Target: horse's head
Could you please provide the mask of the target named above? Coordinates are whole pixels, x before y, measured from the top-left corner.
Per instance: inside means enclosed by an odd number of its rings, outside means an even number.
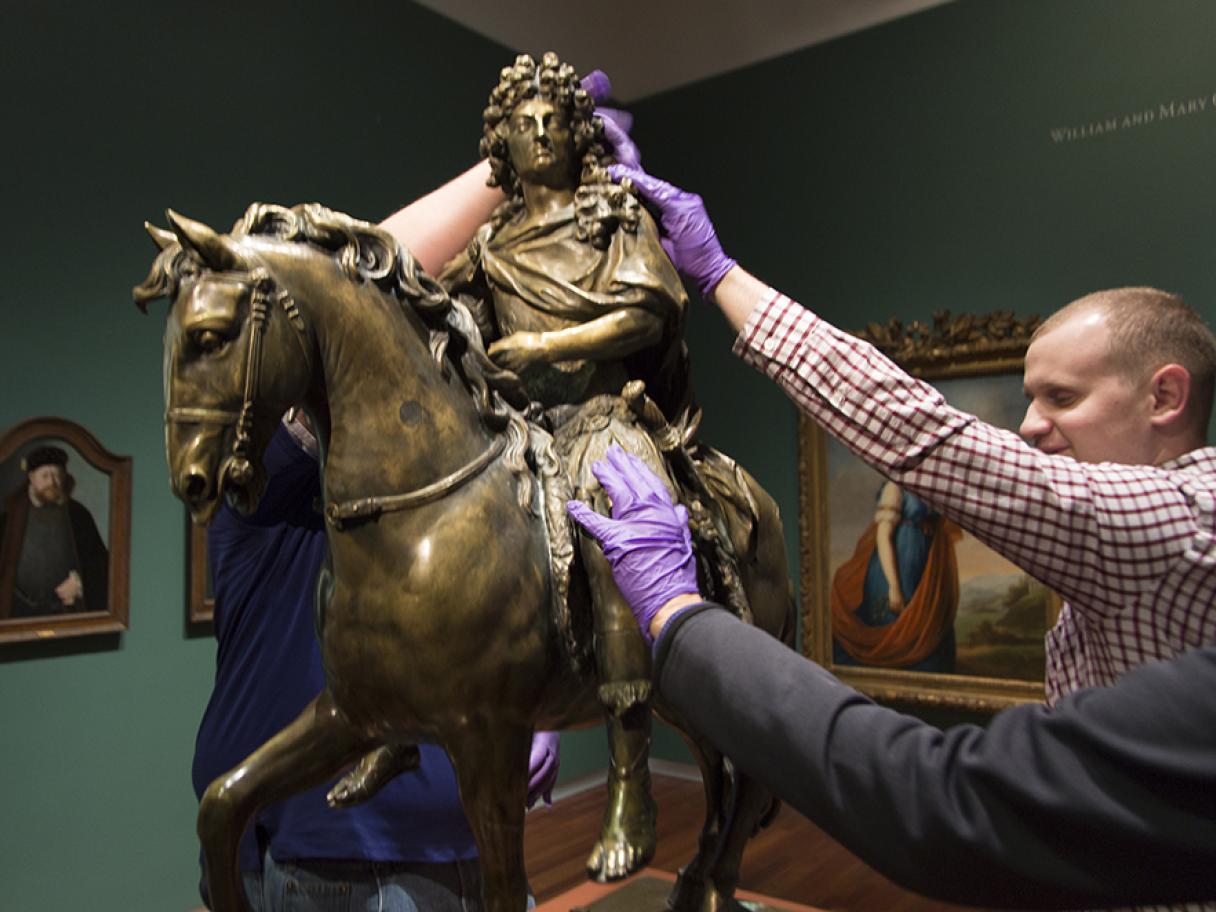
[[[198,523],[210,521],[223,494],[237,509],[252,511],[265,485],[261,456],[284,411],[302,402],[309,388],[311,343],[299,313],[289,295],[277,285],[264,250],[245,235],[225,235],[169,211],[171,231],[148,227],[161,250],[147,280],[134,291],[139,306],[163,295],[171,300],[164,340],[163,374],[166,403],[166,449],[172,488]]]

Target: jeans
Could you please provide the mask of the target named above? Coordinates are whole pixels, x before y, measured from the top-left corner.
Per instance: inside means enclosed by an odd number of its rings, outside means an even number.
[[[267,852],[264,861],[261,912],[480,912],[480,870],[476,860],[441,863],[401,863],[324,860],[275,861]]]

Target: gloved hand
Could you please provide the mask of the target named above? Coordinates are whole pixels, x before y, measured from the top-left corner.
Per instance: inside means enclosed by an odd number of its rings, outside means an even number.
[[[611,83],[609,77],[602,70],[596,69],[586,74],[580,81],[580,85],[597,104],[608,99],[611,93]]]
[[[660,242],[677,269],[695,282],[703,298],[708,296],[737,262],[724,253],[701,197],[685,191],[628,164],[614,164],[607,169],[614,180],[630,179],[644,199],[659,210],[662,235]]]
[[[611,96],[611,82],[602,70],[594,70],[581,79],[580,85],[597,104],[596,115],[602,119],[604,127],[604,136],[616,161],[634,167],[640,167],[640,151],[628,134],[632,127],[633,117],[629,112],[615,108],[599,106]]]
[[[632,115],[625,111],[609,108],[598,108],[596,113],[603,121],[604,137],[610,147],[611,153],[618,163],[640,169],[640,150],[627,133],[632,125]]]
[[[538,800],[542,800],[548,805],[552,804],[551,792],[556,782],[560,763],[560,740],[558,732],[538,732],[533,733],[529,762],[529,771],[526,807],[531,808]]]
[[[650,625],[653,618],[666,603],[676,596],[699,593],[687,511],[682,505],[674,505],[663,482],[637,457],[614,445],[607,450],[607,459],[594,462],[591,469],[611,499],[612,518],[604,517],[580,501],[568,501],[570,515],[599,542],[610,565],[615,582],[632,609],[647,643],[652,644]]]

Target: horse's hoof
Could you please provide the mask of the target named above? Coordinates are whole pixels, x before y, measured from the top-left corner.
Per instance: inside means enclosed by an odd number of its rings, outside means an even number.
[[[681,871],[680,877],[668,898],[666,905],[669,912],[747,912],[747,908],[731,895],[724,895],[710,882],[699,880],[692,882],[685,880],[685,872]]]

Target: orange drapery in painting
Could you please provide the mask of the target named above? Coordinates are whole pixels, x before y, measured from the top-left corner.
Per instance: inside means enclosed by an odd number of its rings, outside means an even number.
[[[881,667],[904,667],[921,661],[932,653],[954,621],[958,605],[958,565],[953,543],[961,537],[961,530],[949,520],[939,518],[933,521],[933,531],[926,566],[919,584],[897,619],[888,625],[875,627],[864,623],[854,614],[862,601],[865,576],[876,542],[876,524],[872,522],[860,536],[853,556],[839,568],[833,578],[830,590],[831,636],[856,660],[866,665]]]

